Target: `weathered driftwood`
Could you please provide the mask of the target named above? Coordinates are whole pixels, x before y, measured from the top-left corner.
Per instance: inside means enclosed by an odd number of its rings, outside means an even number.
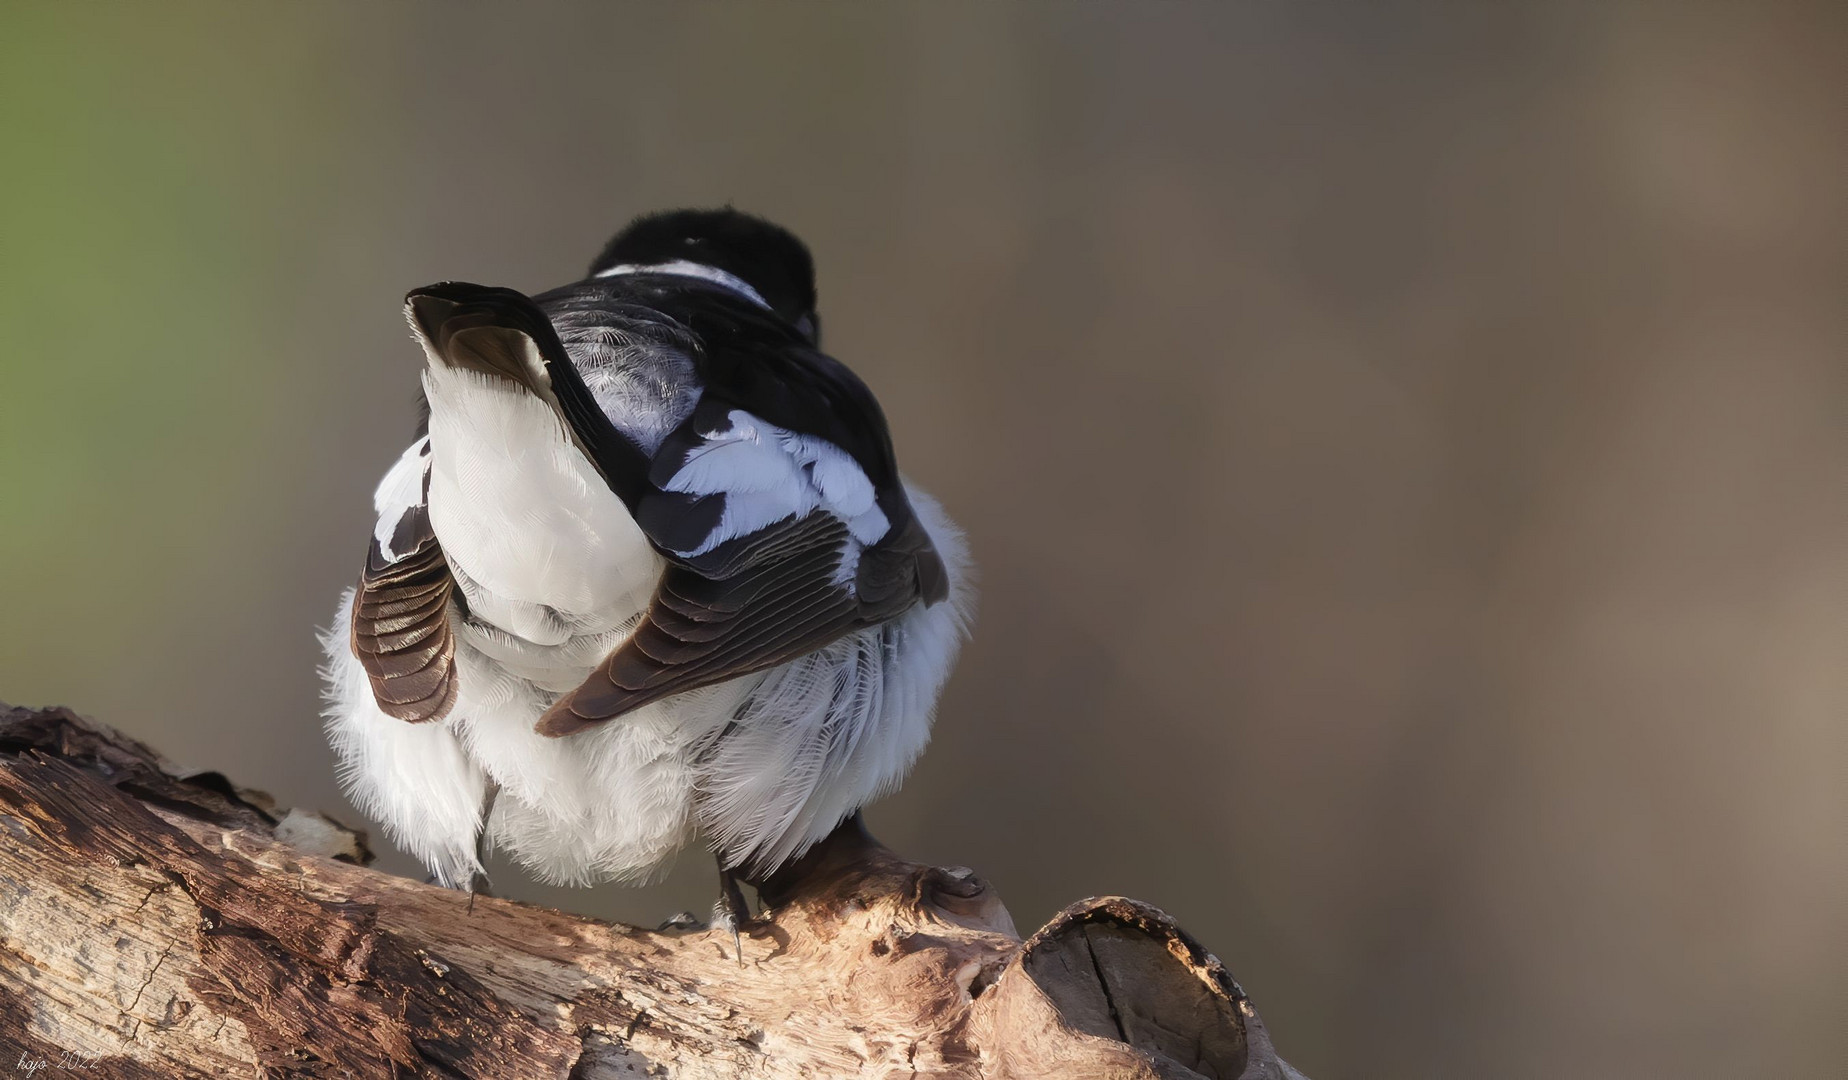
[[[911,865],[877,846],[829,842],[771,914],[744,928],[742,964],[729,934],[701,929],[648,931],[501,900],[467,896],[369,870],[363,837],[317,815],[287,812],[216,774],[180,775],[145,746],[64,711],[0,708],[0,1065],[23,1074],[71,1069],[108,1077],[625,1077],[1284,1078],[1298,1075],[1277,1059],[1255,1011],[1222,966],[1158,910],[1119,897],[1078,902],[1022,943],[994,892],[968,871]]]

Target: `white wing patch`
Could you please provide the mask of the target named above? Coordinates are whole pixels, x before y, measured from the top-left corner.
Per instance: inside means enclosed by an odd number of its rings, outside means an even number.
[[[374,504],[377,515],[374,534],[386,559],[394,562],[405,553],[393,551],[391,544],[392,537],[404,513],[423,502],[423,479],[428,467],[427,455],[429,443],[427,434],[412,444],[388,471],[374,494]]]
[[[728,413],[728,429],[703,433],[704,444],[690,452],[685,463],[664,486],[665,490],[694,495],[724,495],[726,501],[721,521],[697,548],[678,553],[691,558],[706,553],[725,541],[758,531],[789,516],[824,509],[845,521],[858,545],[874,544],[889,531],[889,521],[876,504],[874,487],[853,457],[824,439],[789,432],[739,409]]]
[[[663,274],[698,278],[724,287],[748,299],[768,311],[772,307],[755,289],[742,279],[724,270],[687,260],[674,260],[668,262],[649,264],[618,264],[601,271],[593,276],[600,278],[633,274]]]

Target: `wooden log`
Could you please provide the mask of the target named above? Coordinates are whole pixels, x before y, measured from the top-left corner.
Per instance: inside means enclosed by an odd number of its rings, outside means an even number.
[[[1277,1058],[1254,1008],[1220,963],[1155,908],[1119,897],[1078,901],[1023,942],[995,892],[969,870],[913,865],[860,835],[837,833],[769,894],[775,908],[744,928],[740,957],[729,934],[702,928],[646,930],[443,889],[369,870],[364,836],[320,815],[283,810],[216,774],[181,775],[146,746],[69,712],[0,708],[0,1065],[24,1075],[77,1071],[97,1077],[177,1077],[790,1078],[930,1076],[962,1080],[1284,1078],[1301,1076]]]

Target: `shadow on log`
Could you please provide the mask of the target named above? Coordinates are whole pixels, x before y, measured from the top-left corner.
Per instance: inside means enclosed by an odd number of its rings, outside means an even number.
[[[467,896],[369,870],[363,836],[319,815],[288,811],[214,773],[180,774],[147,747],[68,712],[0,707],[0,1055],[110,1077],[740,1077],[1123,1078],[1284,1080],[1301,1076],[1277,1058],[1254,1008],[1219,963],[1156,908],[1116,897],[1074,903],[1023,943],[995,892],[969,870],[909,864],[857,829],[844,829],[762,889],[770,912],[745,927],[741,959],[729,934],[704,929],[647,931],[502,900]]]

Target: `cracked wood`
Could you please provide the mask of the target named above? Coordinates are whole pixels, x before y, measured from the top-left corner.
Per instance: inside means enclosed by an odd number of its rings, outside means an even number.
[[[212,773],[181,775],[149,748],[67,712],[0,708],[0,1053],[8,1060],[86,1063],[93,1076],[150,1077],[735,1077],[1153,1078],[1282,1079],[1299,1075],[1277,1058],[1255,1009],[1218,962],[1155,908],[1117,897],[1076,903],[1023,943],[993,890],[967,870],[912,865],[864,836],[839,833],[802,861],[802,873],[765,885],[773,911],[745,927],[741,966],[728,935],[702,929],[647,931],[506,901],[466,896],[368,870],[363,838],[324,819],[289,811]]]

